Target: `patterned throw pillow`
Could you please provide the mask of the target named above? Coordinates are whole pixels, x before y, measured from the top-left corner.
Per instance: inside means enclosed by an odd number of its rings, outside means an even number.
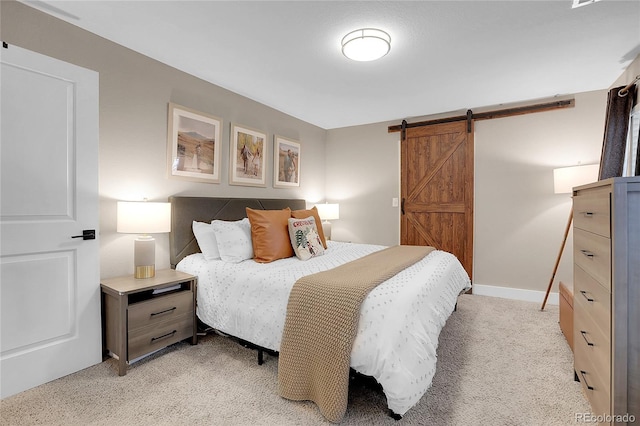
[[[323,230],[322,223],[319,216],[317,208],[315,206],[311,209],[299,210],[295,210],[291,212],[291,217],[298,219],[304,219],[309,216],[313,216],[315,220],[317,231],[325,249],[327,249],[327,245],[325,236]]]
[[[324,248],[316,226],[315,220],[313,216],[311,216],[304,219],[298,219],[292,218],[288,219],[289,237],[290,235],[291,244],[297,257],[302,260],[307,260],[313,257],[324,254]]]
[[[230,221],[214,220],[211,224],[215,233],[217,243],[221,259],[226,262],[238,263],[248,259],[252,259],[254,254],[251,238],[251,226],[248,217],[238,221]]]

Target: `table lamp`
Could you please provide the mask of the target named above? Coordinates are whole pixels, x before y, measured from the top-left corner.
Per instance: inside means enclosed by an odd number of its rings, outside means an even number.
[[[166,202],[131,202],[119,201],[117,204],[117,232],[122,233],[132,233],[139,234],[134,243],[134,274],[135,278],[150,278],[155,276],[155,239],[149,234],[170,232],[171,228],[171,204]]]
[[[325,237],[327,240],[331,240],[331,224],[328,220],[335,220],[339,219],[339,204],[335,203],[334,204],[326,203],[324,204],[318,204],[314,206],[318,209],[318,214],[322,222],[322,226]]]

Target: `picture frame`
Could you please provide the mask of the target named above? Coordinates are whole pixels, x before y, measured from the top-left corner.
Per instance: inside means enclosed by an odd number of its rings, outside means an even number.
[[[287,188],[300,186],[300,155],[301,147],[299,142],[282,136],[274,135],[274,188]]]
[[[266,187],[266,160],[268,152],[266,141],[267,136],[264,132],[241,125],[232,123],[231,125],[230,146],[230,163],[229,171],[230,175],[229,182],[230,185],[240,185],[247,186]]]
[[[213,183],[220,183],[220,161],[222,149],[221,140],[222,119],[212,115],[198,111],[173,103],[168,104],[168,140],[167,145],[168,177],[198,182]]]

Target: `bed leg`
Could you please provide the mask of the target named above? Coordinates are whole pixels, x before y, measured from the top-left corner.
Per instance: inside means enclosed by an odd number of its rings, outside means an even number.
[[[397,421],[402,419],[402,416],[394,412],[392,411],[394,410],[389,409],[389,416],[395,420]]]
[[[457,311],[457,306],[458,304],[457,301],[454,307],[454,312]]]
[[[263,359],[263,351],[262,349],[258,349],[258,365],[263,365],[264,360]]]

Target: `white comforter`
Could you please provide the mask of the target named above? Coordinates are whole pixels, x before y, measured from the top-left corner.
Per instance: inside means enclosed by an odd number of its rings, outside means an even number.
[[[388,407],[396,413],[402,415],[418,402],[430,386],[435,372],[438,337],[447,319],[453,311],[458,293],[471,287],[469,277],[455,256],[444,251],[434,251],[422,260],[381,284],[369,293],[362,305],[358,331],[351,355],[351,367],[360,373],[374,377],[382,386],[387,399]],[[178,264],[176,269],[198,276],[197,303],[197,315],[206,324],[220,331],[279,352],[289,293],[296,280],[302,276],[329,269],[384,248],[383,246],[345,243],[329,241],[324,255],[303,262],[295,257],[264,264],[248,260],[237,264],[220,261],[206,261],[201,253],[188,256]]]

